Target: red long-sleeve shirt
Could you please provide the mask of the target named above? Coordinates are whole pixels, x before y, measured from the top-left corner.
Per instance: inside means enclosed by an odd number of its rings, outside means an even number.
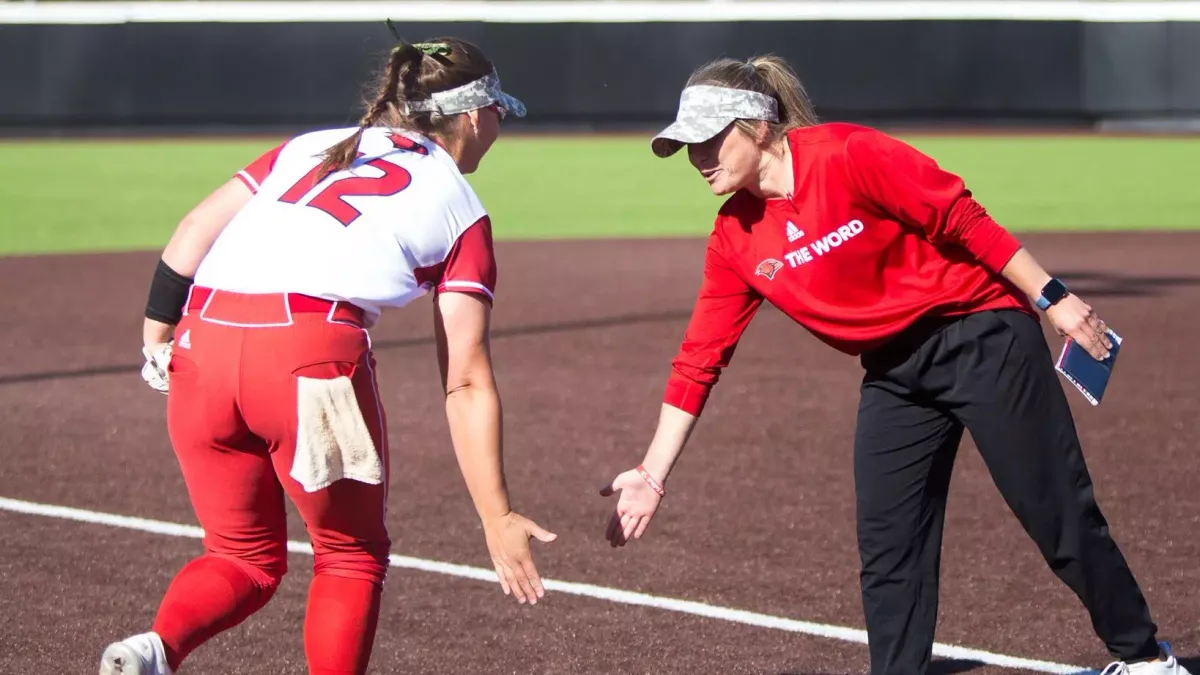
[[[709,239],[701,288],[666,387],[664,402],[699,416],[722,369],[729,364],[740,337],[765,299],[826,343],[852,356],[884,343],[923,316],[951,316],[989,309],[1012,308],[1034,313],[1028,299],[998,274],[1021,246],[971,196],[963,181],[912,147],[881,132],[852,124],[832,123],[794,130],[788,134],[796,183],[792,199],[760,199],[743,190],[731,196],[721,208]]]

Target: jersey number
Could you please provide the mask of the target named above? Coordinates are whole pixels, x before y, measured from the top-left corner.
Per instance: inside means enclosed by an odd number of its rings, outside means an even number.
[[[305,205],[325,212],[343,225],[348,226],[363,214],[343,199],[348,196],[389,196],[397,194],[410,186],[412,174],[404,168],[381,159],[372,159],[365,164],[384,172],[380,177],[350,177],[334,181],[319,191]],[[279,201],[295,205],[311,192],[317,180],[319,165],[311,170],[280,197]],[[427,155],[429,150],[404,136],[393,135],[388,137],[396,149]],[[360,157],[364,154],[359,152],[356,156]]]

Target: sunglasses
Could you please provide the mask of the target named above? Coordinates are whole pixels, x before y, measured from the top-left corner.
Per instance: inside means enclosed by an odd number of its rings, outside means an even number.
[[[500,122],[503,122],[507,115],[507,110],[502,107],[497,103],[493,103],[486,107],[491,110],[497,114]]]

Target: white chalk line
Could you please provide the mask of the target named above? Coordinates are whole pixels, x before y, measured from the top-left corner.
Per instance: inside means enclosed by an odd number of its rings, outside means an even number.
[[[597,599],[620,604],[649,607],[735,623],[867,645],[865,630],[797,620],[731,608],[583,583],[544,579],[544,586],[549,591]],[[0,497],[0,510],[107,526],[179,538],[202,539],[204,534],[201,527]],[[935,642],[933,652],[936,657],[980,662],[985,664],[1021,670],[1068,675],[1092,675],[1099,671],[1071,665],[1022,658]],[[492,583],[497,583],[494,570],[394,554],[390,558],[390,567],[415,570]],[[287,550],[293,553],[313,555],[311,544],[299,541],[287,541]]]

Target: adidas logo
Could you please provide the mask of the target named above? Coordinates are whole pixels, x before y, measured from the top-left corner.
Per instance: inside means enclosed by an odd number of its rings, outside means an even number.
[[[793,242],[805,236],[805,232],[801,230],[789,220],[786,227],[787,237],[789,242]]]
[[[186,349],[191,349],[190,336],[190,330],[186,330],[175,343],[179,348]]]

